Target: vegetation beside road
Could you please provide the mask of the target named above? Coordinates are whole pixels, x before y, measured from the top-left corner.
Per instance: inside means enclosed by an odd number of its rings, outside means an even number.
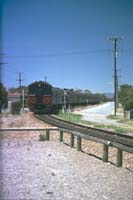
[[[119,98],[122,105],[124,109],[124,110],[128,110],[133,109],[133,86],[131,85],[125,84],[120,86]]]
[[[8,94],[6,89],[2,83],[0,83],[0,114],[2,109],[2,108],[6,108],[8,104],[8,97],[7,99]]]
[[[93,122],[87,121],[82,120],[82,115],[69,113],[68,115],[68,113],[64,113],[60,112],[57,116],[67,121],[78,123],[86,125],[93,127],[102,129],[107,130],[114,131],[120,133],[133,133],[133,120],[125,120],[123,119],[119,120],[118,116],[117,118],[120,122],[119,121],[119,125],[116,126],[111,124],[109,125],[102,124],[97,122]]]

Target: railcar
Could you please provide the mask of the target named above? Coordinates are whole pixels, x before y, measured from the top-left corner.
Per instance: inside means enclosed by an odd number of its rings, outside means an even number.
[[[64,104],[64,97],[65,99],[66,108],[69,105],[73,106],[77,105],[81,105],[94,104],[99,103],[99,98],[94,95],[90,95],[85,93],[80,93],[72,92],[74,93],[67,92],[69,93],[65,96],[64,90],[59,88],[55,88],[51,85],[50,84],[43,81],[38,81],[31,83],[28,87],[28,105],[30,110],[36,113],[45,114],[54,113],[58,113],[59,109],[61,109]]]
[[[28,105],[30,110],[36,113],[48,113],[52,112],[52,111],[54,108],[55,110],[54,105],[52,105],[52,86],[48,83],[46,83],[42,81],[37,81],[33,83],[28,86]]]

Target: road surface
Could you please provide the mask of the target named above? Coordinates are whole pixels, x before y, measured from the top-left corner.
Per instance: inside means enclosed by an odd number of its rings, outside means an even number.
[[[105,124],[105,123],[108,124],[117,124],[117,122],[113,120],[109,119],[107,119],[108,114],[109,115],[112,115],[114,112],[114,102],[107,102],[107,103],[100,105],[97,106],[92,108],[88,108],[80,111],[76,111],[77,114],[81,114],[83,116],[83,120],[85,120],[95,122],[99,122]]]

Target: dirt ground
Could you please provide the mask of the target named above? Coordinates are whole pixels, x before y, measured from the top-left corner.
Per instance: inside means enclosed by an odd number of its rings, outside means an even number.
[[[27,113],[23,113],[20,115],[16,115],[6,114],[1,117],[1,123],[3,128],[10,127],[35,127],[42,128],[49,127],[53,127],[52,125],[45,123],[35,118],[32,112],[25,112]],[[95,156],[99,158],[100,159],[102,159],[103,151],[103,145],[98,143],[82,139],[82,151],[93,156]],[[42,132],[36,131],[31,131],[27,132],[26,131],[22,132],[12,132],[14,133],[8,132],[2,136],[3,140],[4,138],[9,140],[14,139],[33,140],[39,140],[39,135],[43,133]],[[129,153],[125,152],[123,152],[123,167],[128,169],[133,170],[133,155]],[[109,162],[115,164],[116,162],[116,148],[110,147],[109,150]],[[52,131],[50,135],[50,140],[59,141],[59,132],[57,131]],[[66,133],[64,135],[63,142],[69,145],[70,145],[70,135]],[[76,141],[74,146],[75,148],[76,146]]]
[[[1,175],[0,185],[1,191],[1,200],[35,199],[50,200],[70,200],[107,199],[111,200],[114,199],[129,200],[133,199],[133,155],[124,152],[124,162],[122,168],[117,168],[114,166],[116,162],[116,148],[109,148],[109,162],[104,164],[101,160],[103,150],[103,146],[94,142],[90,142],[85,140],[82,141],[82,148],[83,152],[78,152],[76,149],[76,142],[74,148],[69,148],[70,140],[70,136],[66,133],[64,136],[63,143],[59,143],[59,135],[58,131],[52,131],[50,135],[50,142],[44,141],[40,143],[39,139],[40,132],[35,132],[21,132],[5,133],[1,136],[0,143],[0,152],[2,163],[0,167]],[[1,127],[50,127],[52,126],[34,118],[33,113],[22,113],[21,115],[13,116],[8,114],[1,117]]]

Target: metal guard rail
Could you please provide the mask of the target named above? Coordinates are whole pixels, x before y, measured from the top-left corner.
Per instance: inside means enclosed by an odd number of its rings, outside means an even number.
[[[63,142],[63,133],[69,133],[71,136],[70,140],[70,144],[71,148],[74,147],[74,137],[77,136],[77,150],[80,151],[82,150],[82,146],[81,148],[82,142],[82,138],[88,140],[103,144],[103,162],[108,162],[108,152],[109,146],[111,146],[117,148],[117,161],[116,165],[117,167],[121,167],[122,166],[123,156],[123,151],[130,152],[128,153],[133,153],[133,147],[131,146],[124,145],[116,142],[114,142],[107,140],[99,138],[92,136],[87,135],[79,132],[77,132],[70,130],[65,129],[56,127],[41,128],[37,128],[33,127],[31,128],[25,127],[27,128],[1,128],[0,131],[0,135],[1,133],[1,132],[14,131],[46,131],[46,140],[49,141],[50,135],[50,131],[59,131],[60,133],[60,142]]]

